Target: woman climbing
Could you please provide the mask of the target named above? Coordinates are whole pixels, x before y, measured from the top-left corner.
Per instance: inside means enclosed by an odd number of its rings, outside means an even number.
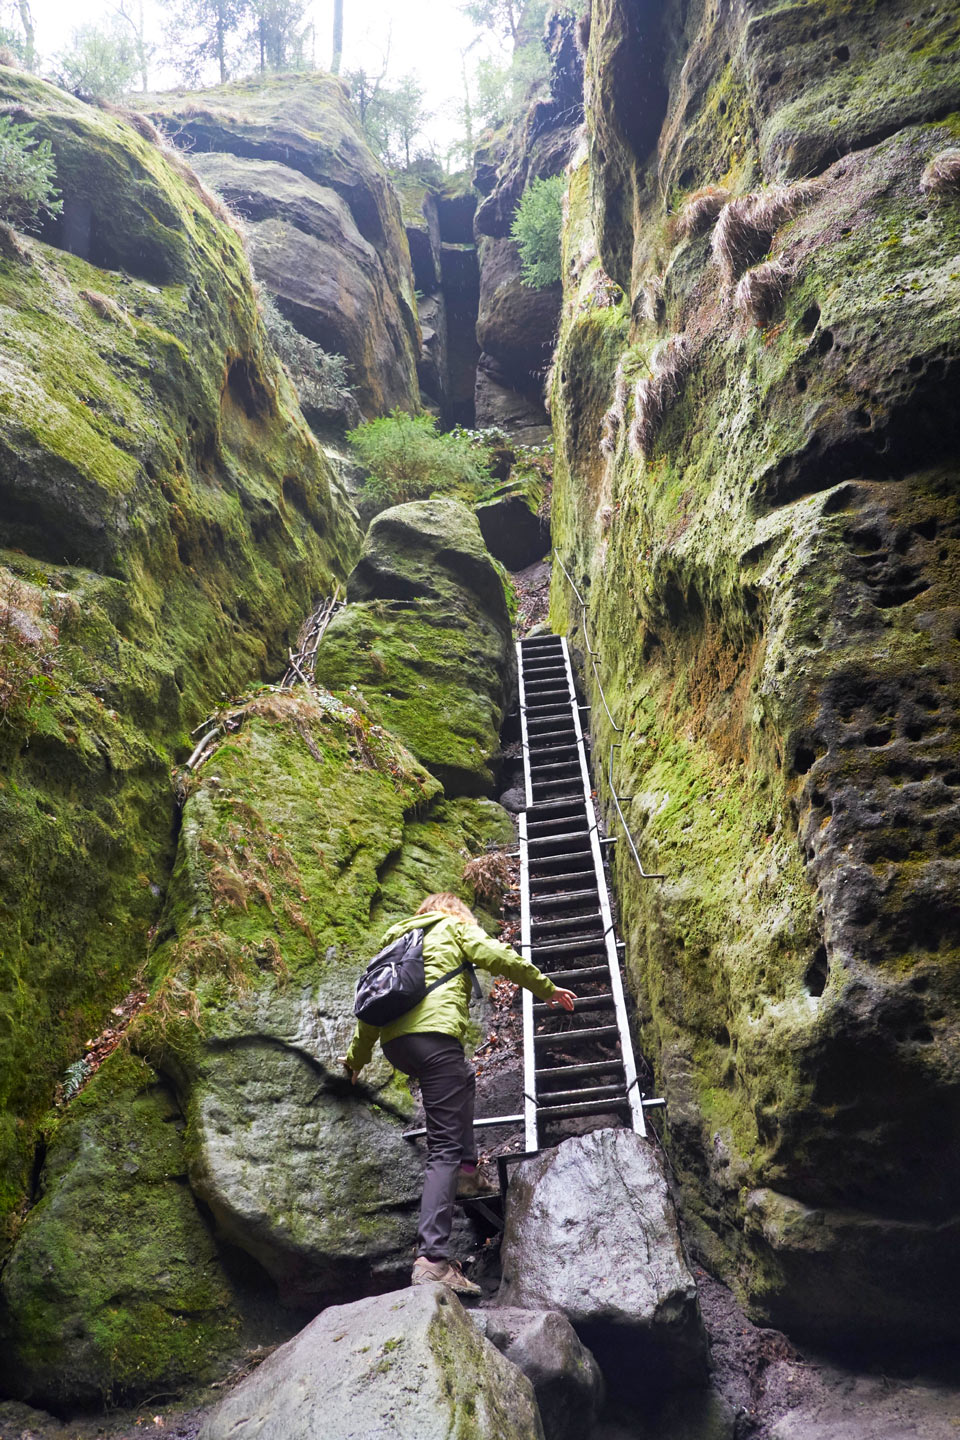
[[[411,1284],[439,1282],[462,1294],[479,1294],[481,1289],[464,1276],[458,1263],[448,1256],[455,1198],[477,1193],[477,1158],[473,1132],[475,1073],[464,1057],[463,1042],[469,1022],[470,972],[466,970],[430,991],[418,1005],[381,1029],[358,1020],[348,1053],[340,1059],[354,1081],[371,1057],[377,1038],[387,1059],[397,1069],[419,1081],[426,1120],[428,1150],[418,1234],[418,1254],[412,1269]],[[550,1005],[573,1011],[575,995],[559,987],[510,947],[487,937],[466,905],[450,892],[428,895],[415,914],[393,926],[382,939],[385,946],[408,931],[422,927],[424,970],[428,986],[466,962],[524,986]]]

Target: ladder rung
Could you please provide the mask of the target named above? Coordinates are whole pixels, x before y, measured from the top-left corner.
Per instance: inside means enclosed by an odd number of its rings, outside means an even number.
[[[528,830],[533,826],[540,825],[551,817],[565,816],[570,821],[578,817],[587,818],[585,801],[582,793],[570,800],[562,797],[535,802],[526,812]]]
[[[608,992],[598,996],[591,996],[578,997],[574,1004],[574,1013],[582,1013],[594,1010],[607,1010],[615,1008],[615,1002],[612,993]],[[534,1004],[533,1009],[534,1016],[538,1016],[550,1014],[558,1019],[571,1012],[556,1009],[547,1002],[539,1002]]]
[[[595,871],[591,868],[567,872],[542,878],[544,884],[557,885],[566,882],[588,878],[595,879]],[[530,888],[532,902],[536,899],[539,893],[538,888],[532,884]]]
[[[562,737],[567,738],[572,736],[570,748],[574,748],[577,744],[577,739],[575,730],[571,722],[569,729],[542,732],[538,732],[532,737],[536,744],[531,743],[528,747],[528,751],[538,747],[541,742]]]
[[[531,762],[531,772],[532,776],[548,771],[558,771],[558,770],[579,772],[579,758],[566,761],[560,761],[535,765]],[[576,750],[575,745],[568,748]],[[558,753],[554,750],[546,753]]]
[[[598,891],[596,885],[589,888],[569,891],[558,894],[538,897],[534,904],[532,899],[532,908],[536,910],[546,908],[558,908],[563,905],[581,901],[587,898],[598,898]]]
[[[616,1025],[557,1032],[544,1032],[534,1036],[535,1047],[544,1048],[592,1043],[595,1041],[612,1039],[619,1041],[619,1031]]]
[[[553,856],[531,857],[530,864],[531,870],[536,866],[538,873],[536,878],[546,881],[561,877],[542,873],[544,866],[560,863],[564,864],[577,860],[582,860],[590,857],[590,851],[588,846],[582,850],[575,852],[568,852]]]
[[[601,955],[605,953],[603,936],[590,939],[567,939],[558,943],[548,944],[533,943],[532,950],[534,956],[564,953],[580,953],[594,951]]]
[[[629,1100],[625,1096],[621,1099],[613,1099],[606,1101],[597,1101],[552,1107],[539,1107],[536,1113],[538,1122],[547,1121],[554,1119],[564,1119],[591,1114],[604,1113],[614,1110],[629,1108]]]
[[[555,705],[537,706],[526,706],[525,708],[529,714],[532,714],[541,720],[552,719],[566,719],[570,714],[569,708],[565,709],[560,708]]]
[[[541,1107],[550,1102],[552,1107],[566,1103],[581,1103],[604,1099],[627,1100],[624,1084],[617,1085],[587,1087],[580,1091],[573,1090],[549,1092],[538,1097]]]
[[[558,1079],[566,1079],[597,1074],[617,1068],[622,1069],[623,1063],[622,1058],[616,1057],[612,1059],[545,1068],[535,1070],[536,1082]]]
[[[589,841],[589,830],[571,831],[550,835],[542,835],[534,837],[528,837],[528,847],[550,845],[571,840],[584,840]]]
[[[610,974],[608,965],[602,965],[555,972],[549,972],[549,978],[558,986],[565,987],[568,983],[587,982],[597,979],[608,979]]]
[[[592,926],[602,924],[602,913],[598,911],[559,917],[551,919],[531,919],[531,926],[534,931],[551,931],[555,932],[571,929],[582,929],[586,931]]]

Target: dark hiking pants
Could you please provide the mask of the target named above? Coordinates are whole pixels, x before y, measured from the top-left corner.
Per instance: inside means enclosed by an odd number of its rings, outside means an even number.
[[[427,1140],[427,1159],[420,1215],[417,1253],[433,1260],[448,1258],[459,1169],[462,1163],[476,1163],[476,1151],[473,1132],[475,1073],[465,1060],[462,1044],[451,1036],[436,1033],[419,1033],[400,1036],[381,1046],[387,1059],[396,1068],[419,1081],[426,1120]]]

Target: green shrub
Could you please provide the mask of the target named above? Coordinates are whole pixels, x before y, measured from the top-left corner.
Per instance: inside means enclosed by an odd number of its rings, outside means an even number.
[[[566,182],[561,175],[534,181],[523,193],[511,227],[511,236],[517,243],[521,259],[523,283],[533,288],[542,289],[559,282],[561,278],[561,248],[562,202]]]
[[[428,415],[412,416],[397,408],[388,416],[367,422],[348,432],[347,439],[368,473],[366,488],[369,495],[379,503],[396,504],[438,492],[481,491],[491,476],[485,454],[464,434],[441,434],[435,419]]]
[[[63,207],[54,183],[56,171],[51,145],[48,140],[37,142],[34,137],[35,123],[15,123],[10,115],[0,115],[0,220],[22,230],[28,230],[36,227],[41,210],[57,215]]]
[[[93,24],[83,25],[73,32],[71,48],[62,52],[56,57],[57,79],[64,88],[87,100],[117,100],[130,89],[139,68],[135,45],[131,37],[116,22],[109,30]]]

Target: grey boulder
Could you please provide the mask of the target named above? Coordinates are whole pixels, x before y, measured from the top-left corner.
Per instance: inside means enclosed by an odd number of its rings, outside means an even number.
[[[199,1440],[324,1440],[519,1440],[545,1440],[532,1387],[524,1375],[477,1332],[452,1291],[431,1285],[390,1293],[324,1311],[291,1341],[277,1350],[224,1400],[201,1427]]]
[[[597,1362],[580,1340],[566,1317],[557,1312],[532,1311],[509,1307],[470,1311],[473,1321],[490,1342],[527,1376],[533,1385],[546,1440],[580,1440],[592,1430],[603,1395],[603,1379]]]
[[[611,1390],[630,1395],[647,1395],[679,1384],[704,1382],[707,1374],[707,1349],[694,1280],[684,1260],[674,1211],[660,1160],[650,1143],[627,1129],[605,1129],[568,1140],[517,1167],[508,1195],[500,1300],[506,1305],[563,1311],[598,1359]]]

